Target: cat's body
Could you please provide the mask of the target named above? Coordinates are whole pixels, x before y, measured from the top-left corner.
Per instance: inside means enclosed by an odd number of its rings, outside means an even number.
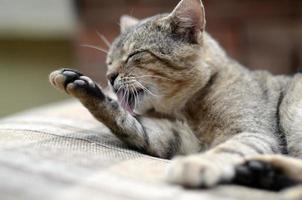
[[[160,15],[140,21],[127,17],[121,19],[122,35],[113,43],[108,56],[108,78],[113,90],[117,95],[118,101],[106,96],[100,87],[88,78],[76,71],[65,69],[53,72],[50,77],[52,84],[79,99],[97,119],[109,127],[114,134],[130,146],[136,149],[161,158],[171,158],[177,155],[195,154],[175,159],[168,172],[167,177],[171,182],[193,187],[202,186],[212,186],[218,183],[232,180],[243,171],[237,170],[236,166],[241,165],[251,172],[253,167],[249,161],[254,161],[264,167],[273,163],[283,163],[278,161],[288,159],[284,157],[256,157],[260,155],[285,154],[295,157],[302,157],[302,112],[298,110],[302,107],[302,74],[298,74],[292,77],[282,76],[274,76],[267,72],[257,71],[250,71],[228,57],[220,46],[204,31],[205,25],[204,8],[199,0],[183,0],[170,15]],[[291,174],[290,179],[286,184],[290,185],[294,182],[302,180],[301,175],[297,176],[297,172],[302,172],[300,166],[291,168],[282,164],[283,174],[290,174],[294,169],[295,175]]]
[[[266,134],[272,133],[277,137],[282,136],[279,125],[279,108],[288,85],[292,79],[291,77],[281,76],[274,76],[267,72],[263,71],[252,71],[248,70],[233,60],[223,55],[220,55],[219,63],[212,61],[208,63],[210,68],[215,69],[204,87],[199,88],[197,92],[189,98],[184,107],[176,112],[179,118],[183,118],[201,142],[207,148],[211,148],[237,134],[245,131]],[[282,146],[279,144],[280,149],[276,148],[273,152],[277,153],[282,152]],[[215,56],[211,55],[211,58],[217,59],[217,54]],[[204,40],[213,40],[208,37]],[[284,144],[281,138],[279,142]]]

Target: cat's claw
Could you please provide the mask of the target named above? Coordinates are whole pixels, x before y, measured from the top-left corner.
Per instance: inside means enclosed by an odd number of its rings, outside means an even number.
[[[100,98],[104,98],[105,96],[97,84],[92,80],[88,77],[77,71],[72,69],[67,69],[66,68],[59,70],[55,71],[50,74],[49,79],[52,85],[56,88],[62,91],[66,91],[69,94],[75,97],[82,98],[89,96],[92,96]]]

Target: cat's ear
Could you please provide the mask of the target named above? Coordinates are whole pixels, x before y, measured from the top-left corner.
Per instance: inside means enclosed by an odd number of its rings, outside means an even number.
[[[134,26],[139,23],[139,20],[133,17],[127,15],[123,15],[120,19],[120,22],[121,32],[123,32],[129,28],[133,26]]]
[[[180,2],[173,11],[168,17],[172,26],[172,27],[176,33],[181,34],[185,34],[183,35],[190,38],[187,39],[189,39],[193,42],[199,43],[198,42],[204,30],[206,25],[205,10],[203,4],[200,0],[181,0]]]

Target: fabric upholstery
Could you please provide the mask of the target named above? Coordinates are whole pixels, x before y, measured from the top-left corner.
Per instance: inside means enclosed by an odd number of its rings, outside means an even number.
[[[170,160],[164,160],[141,154],[128,148],[121,142],[103,125],[95,120],[82,105],[74,101],[68,101],[25,112],[0,120],[0,200],[18,199],[25,200],[48,200],[52,199],[59,200],[78,200],[82,199],[97,200],[120,200],[124,199],[135,200],[164,200],[168,199],[179,200],[197,199],[202,200],[220,200],[235,199],[246,200],[263,199],[267,200],[276,199],[277,193],[263,191],[237,186],[220,186],[214,189],[202,190],[190,190],[177,186],[167,184],[164,180],[165,169],[169,164]]]

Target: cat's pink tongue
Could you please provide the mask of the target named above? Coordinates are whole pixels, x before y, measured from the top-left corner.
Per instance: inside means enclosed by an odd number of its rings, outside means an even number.
[[[124,92],[124,90],[120,90],[117,94],[118,100],[121,106],[127,111],[131,114],[134,115],[133,109],[130,105],[128,101],[129,100],[124,99],[126,98]]]

